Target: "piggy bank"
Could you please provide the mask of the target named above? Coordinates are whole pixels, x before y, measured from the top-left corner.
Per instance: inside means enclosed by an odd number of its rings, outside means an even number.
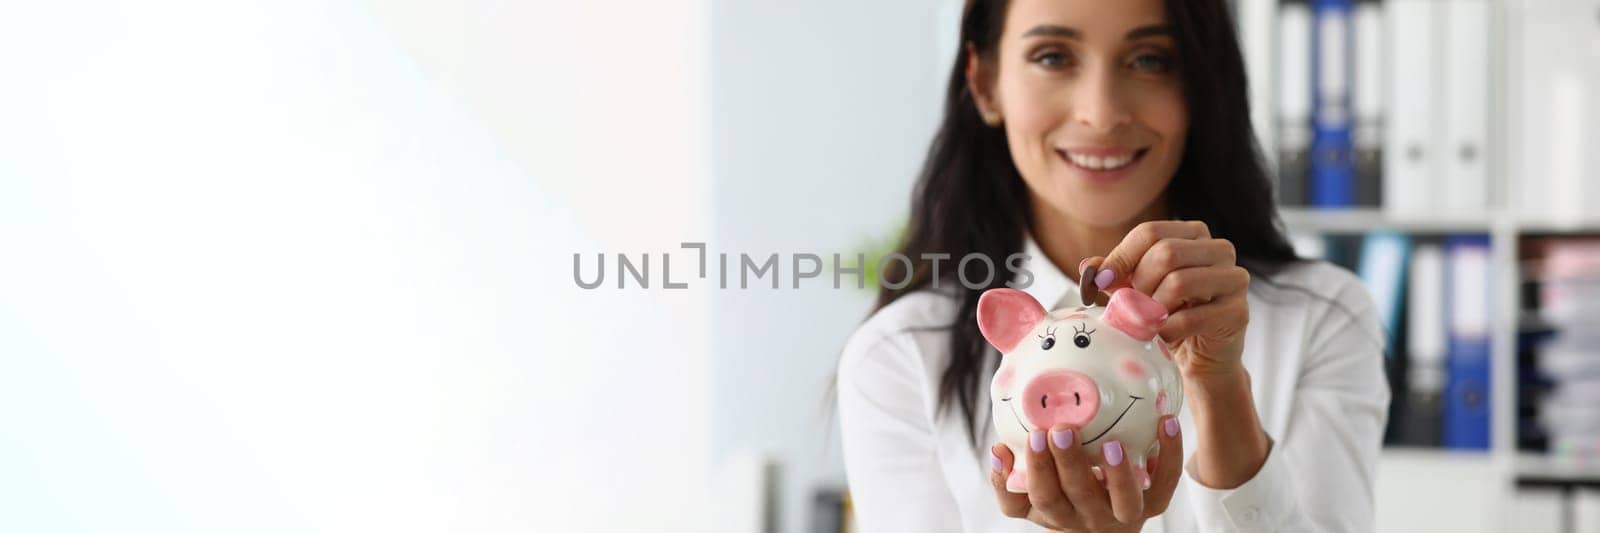
[[[1122,442],[1126,459],[1140,472],[1157,447],[1157,425],[1161,416],[1178,414],[1183,396],[1180,376],[1165,342],[1156,334],[1168,317],[1161,303],[1130,288],[1114,291],[1106,306],[1066,308],[1050,312],[1025,292],[1005,288],[986,291],[980,298],[976,316],[984,338],[1004,355],[991,384],[993,423],[1003,443],[1011,449],[1016,461],[1006,485],[1010,492],[1026,492],[1027,453],[1030,432],[1065,424],[1079,429],[1074,434],[1080,446],[1098,446],[1114,440]],[[1099,449],[1084,449],[1095,457]]]

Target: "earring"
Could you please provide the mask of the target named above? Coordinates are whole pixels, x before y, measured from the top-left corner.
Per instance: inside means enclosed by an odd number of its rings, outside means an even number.
[[[984,112],[982,118],[985,124],[992,127],[999,126],[1002,122],[1002,118],[999,113],[990,111],[991,112]]]

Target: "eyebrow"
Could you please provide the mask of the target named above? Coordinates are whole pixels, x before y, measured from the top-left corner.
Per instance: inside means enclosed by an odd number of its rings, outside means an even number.
[[[1082,32],[1074,28],[1059,25],[1043,24],[1032,28],[1023,34],[1022,37],[1046,36],[1051,37],[1058,37],[1082,40]],[[1134,28],[1125,35],[1124,40],[1132,40],[1155,36],[1171,36],[1173,32],[1172,26],[1168,24],[1154,24]]]

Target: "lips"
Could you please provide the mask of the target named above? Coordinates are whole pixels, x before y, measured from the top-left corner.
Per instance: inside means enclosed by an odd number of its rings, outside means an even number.
[[[1072,166],[1092,172],[1104,172],[1121,170],[1130,166],[1139,161],[1148,152],[1148,148],[1134,150],[1118,148],[1059,149],[1055,150],[1063,160]]]

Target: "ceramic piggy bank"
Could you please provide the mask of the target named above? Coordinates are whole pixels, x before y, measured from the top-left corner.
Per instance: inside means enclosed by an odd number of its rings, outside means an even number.
[[[1013,492],[1026,492],[1026,461],[1030,431],[1047,431],[1059,423],[1078,428],[1075,436],[1081,446],[1097,446],[1115,439],[1123,444],[1126,459],[1140,472],[1157,445],[1157,425],[1161,416],[1178,414],[1182,401],[1181,378],[1164,341],[1156,334],[1168,316],[1163,306],[1148,296],[1130,289],[1116,290],[1105,307],[1075,307],[1049,312],[1027,293],[1012,289],[991,289],[981,296],[976,315],[984,338],[1004,355],[991,384],[993,423],[1003,443],[1011,449],[1016,460],[1006,488]],[[1099,449],[1085,449],[1092,456],[1099,457]]]

